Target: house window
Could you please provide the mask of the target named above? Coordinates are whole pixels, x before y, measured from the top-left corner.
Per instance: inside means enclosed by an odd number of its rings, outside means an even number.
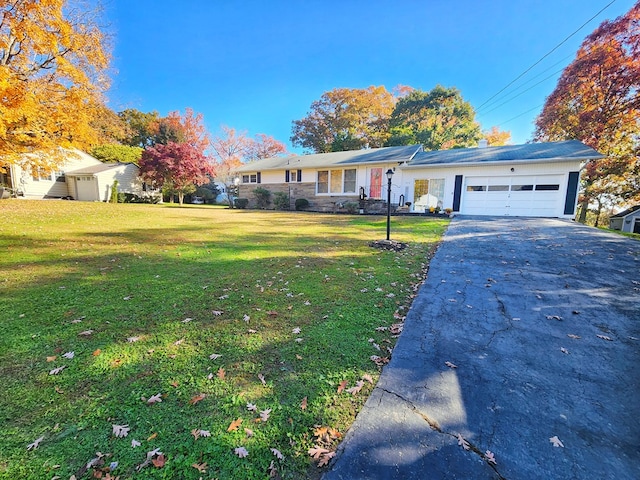
[[[51,179],[51,175],[45,170],[41,168],[34,168],[32,171],[32,179],[34,182],[43,181],[50,181]]]
[[[317,194],[323,194],[329,193],[331,194],[352,193],[356,193],[356,169],[348,169],[344,170],[325,170],[317,172]]]
[[[555,191],[559,190],[559,184],[539,184],[535,186],[536,191]]]
[[[65,173],[61,171],[58,171],[54,173],[54,177],[56,182],[65,182]]]
[[[427,211],[431,208],[441,207],[442,208],[444,200],[444,193],[445,179],[420,179],[414,181],[414,211]]]
[[[300,182],[302,181],[301,176],[302,178],[302,171],[300,170],[286,170],[285,173],[285,183]]]
[[[259,173],[247,174],[242,175],[242,183],[246,184],[255,183],[261,183],[260,180],[260,173],[258,172]]]

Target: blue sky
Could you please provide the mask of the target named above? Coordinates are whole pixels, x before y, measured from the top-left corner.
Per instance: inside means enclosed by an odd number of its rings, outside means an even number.
[[[631,9],[634,0],[617,0],[562,45],[558,45],[608,4],[612,0],[495,0],[489,1],[453,0],[336,1],[226,0],[108,0],[105,15],[114,39],[114,69],[109,105],[117,111],[130,107],[143,111],[157,111],[162,115],[189,107],[203,114],[208,130],[215,135],[222,124],[254,134],[265,133],[285,143],[291,152],[302,152],[290,146],[291,121],[305,117],[312,102],[326,91],[339,87],[360,88],[382,84],[389,90],[400,83],[428,91],[438,84],[457,88],[476,109],[483,130],[495,125],[512,133],[512,143],[524,143],[532,137],[533,123],[546,97],[553,91],[562,68],[572,61],[582,40],[605,19],[613,19]],[[503,93],[481,108],[491,97],[557,46],[554,52]],[[519,97],[500,105],[519,93]]]

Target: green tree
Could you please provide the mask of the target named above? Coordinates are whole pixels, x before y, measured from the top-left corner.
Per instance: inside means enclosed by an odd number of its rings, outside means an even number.
[[[446,88],[439,85],[427,93],[416,89],[398,100],[390,119],[390,134],[389,145],[401,145],[422,144],[425,150],[437,150],[475,146],[482,137],[479,124],[475,121],[475,112],[470,103],[464,100],[460,92],[455,88]]]
[[[563,72],[554,91],[546,100],[543,110],[536,122],[535,141],[555,141],[571,139],[578,139],[605,155],[604,159],[588,162],[583,171],[582,178],[583,193],[580,198],[581,208],[578,221],[585,222],[589,204],[596,207],[596,224],[603,207],[608,204],[640,200],[640,69],[640,1],[626,13],[613,21],[605,21],[583,41],[574,60]]]
[[[117,114],[126,126],[126,135],[121,143],[132,146],[145,147],[153,144],[154,128],[159,119],[158,112],[149,112],[145,113],[135,109],[126,109]]]
[[[119,162],[126,163],[133,163],[138,164],[140,160],[143,150],[141,147],[135,146],[115,144],[106,144],[95,147],[90,151],[91,155],[103,162],[108,163],[115,163]]]

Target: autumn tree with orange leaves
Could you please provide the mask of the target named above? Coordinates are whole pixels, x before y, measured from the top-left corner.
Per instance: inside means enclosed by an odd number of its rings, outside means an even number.
[[[79,3],[71,3],[64,0],[14,0],[0,5],[0,169],[22,161],[24,153],[34,153],[24,166],[28,168],[53,167],[61,158],[50,155],[61,147],[86,149],[99,142],[99,131],[94,122],[95,112],[102,103],[102,96],[107,84],[106,74],[110,58],[106,45],[106,36],[98,27],[97,12],[82,9]]]
[[[389,129],[389,120],[397,100],[392,93],[386,90],[384,86],[371,86],[365,89],[337,88],[324,93],[319,100],[313,102],[306,117],[293,121],[291,141],[294,146],[301,146],[315,153],[324,153],[334,151],[355,150],[363,148],[372,148],[385,146],[390,136]],[[400,94],[405,95],[404,89]]]
[[[640,2],[637,2],[627,13],[613,21],[605,21],[583,41],[575,59],[563,72],[556,88],[547,99],[542,112],[536,122],[535,140],[550,141],[578,139],[605,155],[604,159],[588,162],[582,174],[583,192],[580,199],[581,209],[578,221],[585,222],[588,205],[595,206],[597,223],[602,209],[608,205],[640,200],[640,46]]]

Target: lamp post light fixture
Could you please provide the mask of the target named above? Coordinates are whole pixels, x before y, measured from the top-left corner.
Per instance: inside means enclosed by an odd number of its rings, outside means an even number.
[[[387,169],[386,176],[388,181],[387,190],[387,223],[386,240],[389,241],[390,239],[390,223],[391,201],[391,190],[392,178],[394,173],[392,169]]]
[[[239,177],[235,177],[233,181],[234,187],[234,191],[232,195],[229,191],[227,191],[227,195],[230,203],[230,208],[235,208],[235,199],[238,198],[239,194],[239,189],[240,179]]]

